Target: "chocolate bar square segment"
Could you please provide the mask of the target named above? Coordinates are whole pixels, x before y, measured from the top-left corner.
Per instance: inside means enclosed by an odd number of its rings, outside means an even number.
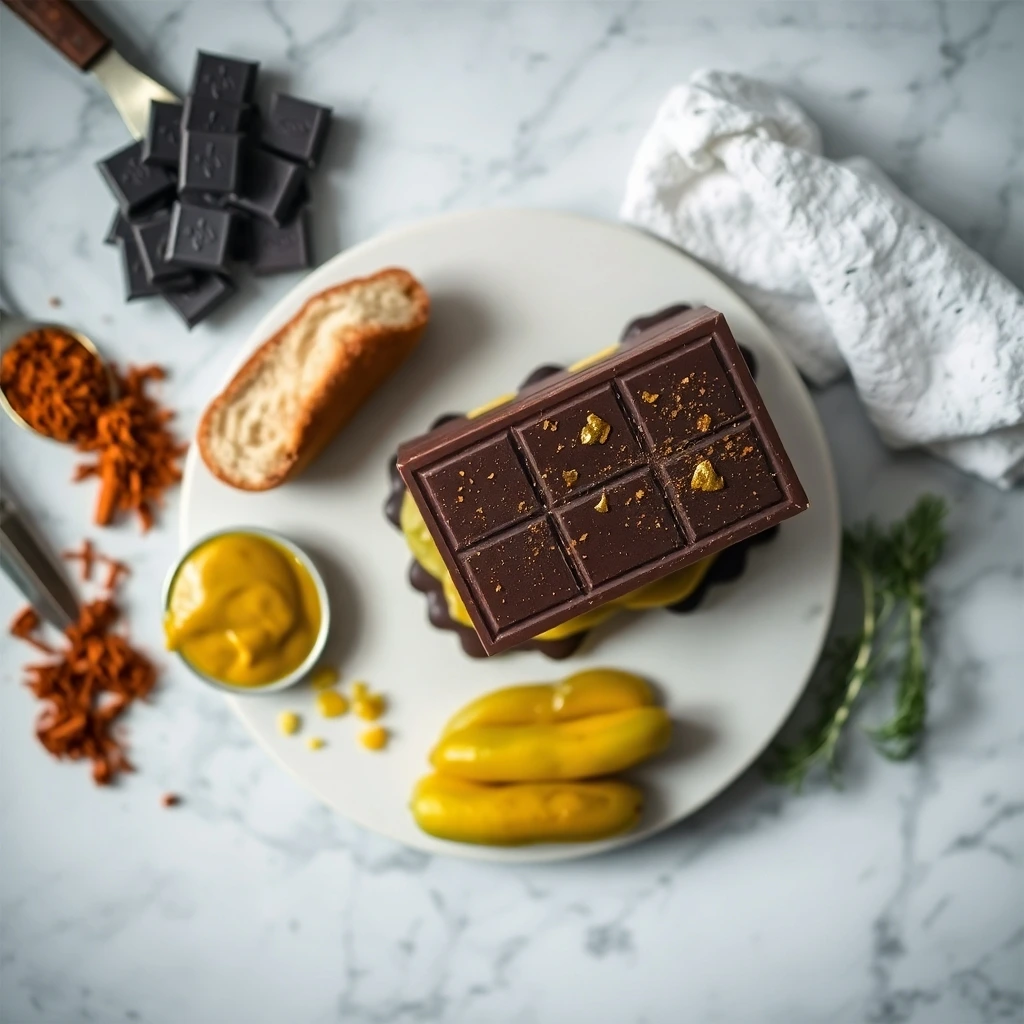
[[[647,435],[649,443],[664,458],[704,436],[709,436],[742,414],[743,408],[717,355],[715,346],[709,339],[623,376],[621,386],[632,413]]]
[[[181,141],[182,106],[178,104],[152,101],[146,135],[143,141],[143,160],[146,165],[164,167],[174,171],[178,166]]]
[[[211,314],[234,293],[235,287],[231,279],[219,273],[196,273],[192,286],[186,289],[165,294],[164,298],[185,323],[189,330]]]
[[[595,588],[608,581],[625,575],[684,546],[686,541],[650,470],[646,468],[620,478],[613,484],[595,491],[554,513],[581,575],[590,588]]]
[[[173,209],[170,222],[167,256],[173,264],[213,271],[226,270],[230,252],[233,218],[231,212],[177,202]]]
[[[493,629],[498,631],[531,619],[549,609],[571,600],[582,593],[547,517],[540,517],[479,545],[461,557],[467,580]]]
[[[290,220],[305,179],[304,171],[292,162],[263,150],[249,148],[246,153],[243,172],[239,187],[231,196],[232,204],[254,216],[260,217],[280,226]]]
[[[161,166],[149,166],[143,162],[143,142],[136,142],[116,152],[98,163],[97,167],[117,201],[123,213],[129,215],[157,205],[173,196],[175,189],[175,177]]]
[[[132,226],[133,236],[143,263],[147,279],[151,284],[164,285],[170,283],[181,283],[189,277],[188,271],[170,262],[167,255],[171,221],[169,216],[161,216]]]
[[[260,138],[264,146],[288,158],[302,162],[311,168],[315,166],[323,150],[331,120],[331,108],[315,104],[284,93],[274,92],[270,98],[269,112],[262,125]]]
[[[250,219],[250,263],[255,275],[267,275],[292,271],[308,268],[311,264],[310,240],[306,208],[301,208],[290,223],[280,227],[256,217]]]
[[[138,246],[133,235],[129,232],[121,241],[121,258],[125,300],[129,302],[162,294],[160,285],[149,282]]]
[[[722,530],[741,520],[748,519],[782,502],[785,496],[780,483],[754,427],[748,426],[738,431],[724,434],[706,445],[690,450],[666,463],[664,469],[671,493],[683,517],[697,541]]]
[[[186,99],[183,120],[183,129],[188,132],[202,132],[216,134],[236,134],[244,132],[249,109],[235,104],[202,97],[191,96]]]
[[[181,191],[196,191],[214,193],[231,193],[239,187],[243,136],[239,134],[196,132],[185,132],[181,150],[178,186]]]
[[[612,387],[607,385],[548,410],[527,426],[515,428],[517,442],[526,453],[535,477],[539,482],[550,505],[569,499],[643,461],[643,451],[626,419]]]
[[[106,234],[104,238],[104,243],[109,245],[122,243],[126,237],[131,237],[131,222],[118,210],[113,217]]]
[[[420,483],[454,548],[461,550],[538,512],[541,508],[530,482],[509,437],[502,435],[483,444],[461,451],[420,475]]]
[[[251,102],[255,88],[259,63],[241,60],[227,56],[198,51],[190,93],[193,97],[204,98],[239,105]]]

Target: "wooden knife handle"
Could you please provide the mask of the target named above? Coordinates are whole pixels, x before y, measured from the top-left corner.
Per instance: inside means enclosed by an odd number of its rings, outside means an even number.
[[[35,31],[81,70],[86,71],[111,45],[110,39],[102,32],[69,0],[2,0],[2,2],[18,15]]]

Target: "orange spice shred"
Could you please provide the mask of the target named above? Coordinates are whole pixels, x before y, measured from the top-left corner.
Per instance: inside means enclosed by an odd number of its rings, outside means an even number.
[[[112,631],[119,618],[119,610],[109,594],[83,605],[78,620],[64,631],[66,645],[59,651],[49,647],[35,635],[41,624],[37,612],[27,607],[11,623],[11,633],[53,656],[51,661],[26,666],[26,685],[45,706],[37,719],[36,734],[45,749],[58,759],[91,760],[93,780],[98,784],[109,784],[122,772],[133,770],[121,738],[114,734],[115,723],[134,700],[147,697],[156,683],[156,669],[146,656],[134,649],[125,637]]]

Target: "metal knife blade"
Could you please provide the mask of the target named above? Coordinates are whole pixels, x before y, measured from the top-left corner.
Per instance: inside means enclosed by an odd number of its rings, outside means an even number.
[[[23,519],[17,508],[8,497],[0,497],[0,567],[42,616],[60,629],[64,629],[79,618],[79,605],[75,593],[65,577],[61,563],[43,547]]]
[[[89,70],[107,92],[131,133],[138,140],[145,136],[149,118],[151,101],[174,103],[180,102],[173,93],[134,67],[111,47],[90,66]]]

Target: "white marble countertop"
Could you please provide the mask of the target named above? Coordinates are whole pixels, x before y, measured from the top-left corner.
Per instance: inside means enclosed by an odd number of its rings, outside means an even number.
[[[952,542],[934,581],[934,693],[927,744],[911,764],[884,763],[859,739],[850,751],[845,792],[814,786],[798,797],[767,785],[755,770],[692,820],[639,847],[577,864],[512,869],[429,858],[363,832],[318,804],[256,749],[220,699],[169,668],[155,702],[129,718],[138,773],[111,791],[95,791],[84,768],[51,762],[32,737],[33,701],[18,681],[25,650],[3,637],[0,728],[0,1018],[11,1023],[84,1021],[210,1024],[308,1022],[823,1022],[954,1024],[1024,1020],[1024,596],[1024,495],[998,493],[922,456],[884,453],[845,383],[815,395],[835,452],[846,521],[899,514],[925,488],[950,498]],[[196,47],[251,56],[297,93],[333,104],[341,119],[317,184],[319,258],[394,224],[440,211],[497,204],[557,207],[613,218],[630,158],[663,93],[697,66],[713,63],[779,81],[822,123],[830,154],[865,153],[1020,285],[1024,285],[1024,113],[1021,102],[1024,5],[972,3],[408,4],[103,2],[155,74],[184,91]],[[295,278],[264,279],[190,336],[160,303],[123,304],[115,252],[101,245],[112,204],[91,164],[127,139],[108,100],[0,10],[1,197],[4,288],[25,311],[57,314],[97,337],[118,359],[170,365],[166,396],[188,431],[249,329]],[[61,547],[92,534],[89,488],[68,485],[73,455],[3,425],[3,473]],[[136,567],[127,591],[135,639],[159,656],[158,582],[175,551],[175,501],[148,538],[127,525],[98,539]],[[0,621],[6,622],[19,603],[7,584],[0,586]],[[185,804],[169,812],[158,801],[167,789],[184,794]]]

